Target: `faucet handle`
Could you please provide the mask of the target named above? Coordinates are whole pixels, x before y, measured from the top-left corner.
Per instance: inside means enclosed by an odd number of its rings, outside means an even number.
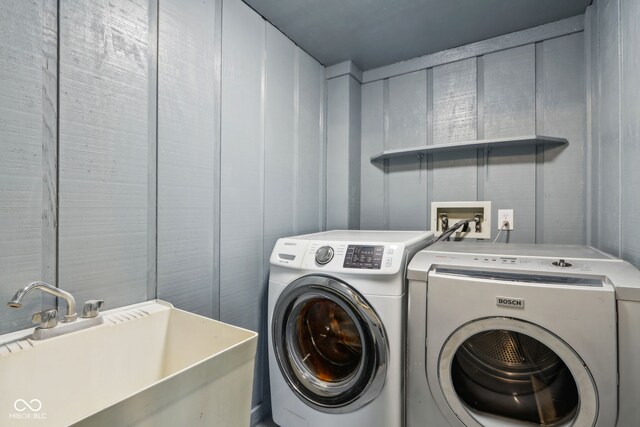
[[[49,309],[33,314],[32,319],[33,324],[39,324],[39,329],[48,329],[53,327],[57,325],[58,321],[58,313],[56,309]]]
[[[85,303],[83,309],[83,318],[93,318],[98,316],[100,310],[104,304],[104,300],[90,300]]]

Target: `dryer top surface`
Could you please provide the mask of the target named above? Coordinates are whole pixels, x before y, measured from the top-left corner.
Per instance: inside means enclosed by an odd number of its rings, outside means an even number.
[[[496,244],[476,242],[440,242],[418,252],[409,265],[407,275],[408,279],[427,281],[429,271],[437,266],[453,266],[465,268],[492,270],[503,270],[520,273],[538,273],[579,277],[592,276],[604,278],[615,287],[617,300],[640,301],[640,271],[630,264],[591,247],[582,246],[521,244]],[[557,264],[564,259],[565,266]]]

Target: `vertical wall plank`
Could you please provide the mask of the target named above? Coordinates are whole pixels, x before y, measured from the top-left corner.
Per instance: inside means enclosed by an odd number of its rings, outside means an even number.
[[[327,205],[326,220],[328,229],[346,229],[348,221],[348,167],[349,109],[349,76],[345,76],[327,80],[327,96],[328,100],[327,111],[327,180]]]
[[[620,252],[619,236],[620,232],[620,182],[619,177],[620,151],[619,119],[621,114],[620,107],[620,69],[619,46],[619,7],[618,0],[603,0],[598,2],[599,18],[598,26],[600,30],[599,43],[599,63],[600,85],[598,93],[599,105],[599,110],[598,114],[599,126],[600,185],[599,204],[601,208],[598,217],[598,235],[599,247],[606,252],[619,256]]]
[[[324,119],[324,108],[325,84],[324,67],[300,48],[296,48],[298,56],[298,75],[297,130],[297,166],[295,216],[296,222],[295,234],[304,234],[319,231],[322,227],[322,221],[324,216],[321,193],[324,180],[324,171],[321,160],[325,147],[323,135],[321,131]]]
[[[585,193],[586,189],[585,156],[586,112],[585,91],[584,40],[583,33],[577,33],[543,42],[542,90],[543,104],[543,128],[546,135],[560,135],[568,139],[569,143],[567,147],[547,148],[544,152],[544,198],[543,239],[544,243],[573,244],[585,244]]]
[[[295,207],[297,172],[297,124],[298,60],[295,44],[270,24],[266,22],[266,36],[265,67],[266,73],[264,107],[264,208],[263,271],[265,275],[263,279],[263,289],[268,289],[268,276],[270,254],[278,238],[293,235],[296,227]],[[267,307],[263,298],[258,311],[261,315],[258,321],[257,330],[262,338],[259,343],[254,396],[254,404],[269,395],[267,370],[268,358],[267,329]]]
[[[266,321],[266,288],[264,278],[263,200],[264,156],[264,105],[263,100],[265,65],[265,21],[240,0],[225,0],[222,24],[222,92],[221,143],[221,208],[220,243],[221,247],[220,268],[220,317],[222,321],[258,331],[262,322]],[[254,405],[261,403],[266,354],[260,353],[256,362],[254,390]]]
[[[57,49],[58,43],[58,0],[46,0],[43,2],[42,17],[43,38],[42,49],[42,155],[43,165],[42,218],[42,280],[55,286],[57,285],[57,224],[58,202],[57,198],[58,174],[58,57]]]
[[[384,107],[383,80],[363,85],[361,91],[362,104],[361,127],[361,212],[360,223],[361,229],[370,230],[377,230],[384,229],[384,167],[380,164],[374,164],[370,163],[370,157],[384,151]]]
[[[484,55],[484,103],[483,110],[485,138],[495,138],[535,134],[535,44]],[[480,174],[484,181],[484,198],[491,201],[495,219],[498,209],[514,209],[514,221],[517,225],[514,230],[508,233],[508,242],[535,243],[535,185],[536,181],[535,160],[535,147],[512,148],[491,149],[488,158],[488,168],[484,167]],[[491,230],[492,237],[496,236],[498,225]],[[502,241],[506,241],[507,233],[503,232],[501,236]]]
[[[4,302],[8,301],[17,289],[34,280],[40,280],[43,276],[43,260],[49,256],[43,252],[43,235],[48,236],[50,229],[43,221],[43,199],[50,203],[48,190],[43,188],[43,175],[51,177],[51,171],[43,173],[43,163],[49,168],[49,158],[43,157],[43,142],[48,149],[54,140],[50,130],[52,110],[48,108],[45,116],[43,103],[49,101],[51,85],[49,69],[43,70],[43,54],[50,55],[49,36],[43,41],[43,22],[48,22],[48,17],[43,17],[43,3],[18,1],[0,2],[0,107],[0,205],[0,299]],[[40,299],[29,296],[20,310],[3,307],[0,311],[0,334],[30,326],[31,314],[40,308]]]
[[[147,283],[148,105],[148,1],[109,3],[89,3],[71,0],[60,3],[60,139],[59,286],[72,292],[80,303],[88,299],[98,297],[104,298],[108,308],[147,300]]]
[[[214,47],[216,2],[185,1],[164,1],[160,3],[158,69],[159,73],[158,92],[158,297],[169,301],[177,307],[206,316],[214,314],[213,274],[214,216],[214,151],[218,144],[219,130],[212,119],[216,111],[214,93],[214,66],[216,53]]]
[[[360,85],[351,74],[329,79],[327,83],[327,158],[326,162],[327,186],[326,194],[327,202],[326,214],[327,222],[326,226],[330,229],[359,229],[360,217],[359,207],[360,203],[360,164],[361,160],[360,139],[360,128],[361,102]]]
[[[221,255],[221,320],[257,330],[258,318],[255,308],[258,304],[261,279],[262,251],[262,208],[263,146],[264,135],[263,124],[262,77],[264,70],[263,56],[265,41],[264,21],[240,0],[228,0],[224,5],[222,53],[223,57],[222,80],[222,155],[221,246],[226,249]]]
[[[622,230],[621,239],[623,257],[631,262],[636,266],[640,268],[640,194],[637,185],[640,181],[640,78],[640,64],[637,59],[640,51],[640,3],[632,0],[621,0],[621,15],[622,61],[622,85],[624,89],[621,94],[621,136],[622,140],[621,189]]]
[[[147,240],[147,298],[157,298],[158,283],[157,276],[157,261],[158,207],[158,92],[158,53],[159,31],[159,0],[149,0],[148,29],[149,27],[148,63],[149,74],[148,81],[148,160],[147,173],[148,179]]]
[[[213,246],[213,270],[214,274],[213,279],[213,317],[220,320],[220,274],[221,252],[220,242],[221,231],[221,126],[221,114],[222,108],[221,104],[222,80],[222,0],[215,0],[214,40],[213,41],[214,56],[213,71],[212,75],[213,83],[214,110],[212,119],[216,132],[214,143],[214,148],[213,167],[214,171],[213,180],[213,231],[214,235]]]
[[[598,19],[598,10],[597,1],[588,7],[585,12],[585,53],[586,71],[585,75],[587,111],[587,128],[586,139],[587,149],[586,154],[588,162],[587,167],[587,189],[586,193],[587,213],[587,221],[586,240],[587,244],[595,247],[599,246],[598,236],[599,192],[599,162],[598,97],[598,87],[599,75],[598,70],[599,42]]]
[[[388,116],[388,134],[384,149],[396,149],[406,147],[414,147],[427,144],[427,72],[423,70],[389,79]],[[424,230],[428,229],[427,218],[427,187],[426,158],[417,156],[389,160],[388,168],[389,190],[389,229],[409,229]]]
[[[433,122],[433,144],[444,143],[476,139],[477,135],[477,90],[476,59],[472,58],[436,67],[433,70],[433,97],[434,101]],[[433,201],[470,200],[475,200],[477,196],[477,163],[476,150],[470,150],[469,153],[446,153],[433,155]]]
[[[264,248],[266,269],[268,265],[270,253],[279,237],[294,235],[295,218],[294,214],[295,182],[297,177],[296,110],[297,57],[295,44],[270,24],[266,23],[266,82],[264,146],[264,198],[265,202],[264,213]]]
[[[348,171],[348,204],[349,212],[347,226],[348,229],[360,229],[360,186],[361,173],[360,169],[361,149],[361,91],[361,84],[351,75],[349,81],[349,139],[348,148],[349,158]]]

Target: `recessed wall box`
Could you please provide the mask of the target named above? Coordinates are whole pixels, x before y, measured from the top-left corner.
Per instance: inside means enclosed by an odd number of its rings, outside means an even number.
[[[437,237],[448,229],[454,226],[458,221],[472,218],[476,218],[480,221],[470,221],[467,228],[462,228],[451,236],[457,238],[491,239],[491,201],[462,201],[460,202],[431,202],[431,229]]]

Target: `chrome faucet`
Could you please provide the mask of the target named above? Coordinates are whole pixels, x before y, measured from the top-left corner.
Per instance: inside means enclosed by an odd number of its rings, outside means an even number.
[[[36,281],[30,283],[25,287],[17,291],[13,298],[7,303],[8,306],[14,308],[21,308],[23,298],[30,292],[35,289],[39,290],[63,299],[66,301],[67,307],[67,311],[63,321],[66,323],[74,322],[77,318],[75,298],[71,294],[61,289],[55,287],[45,282],[40,281]]]

